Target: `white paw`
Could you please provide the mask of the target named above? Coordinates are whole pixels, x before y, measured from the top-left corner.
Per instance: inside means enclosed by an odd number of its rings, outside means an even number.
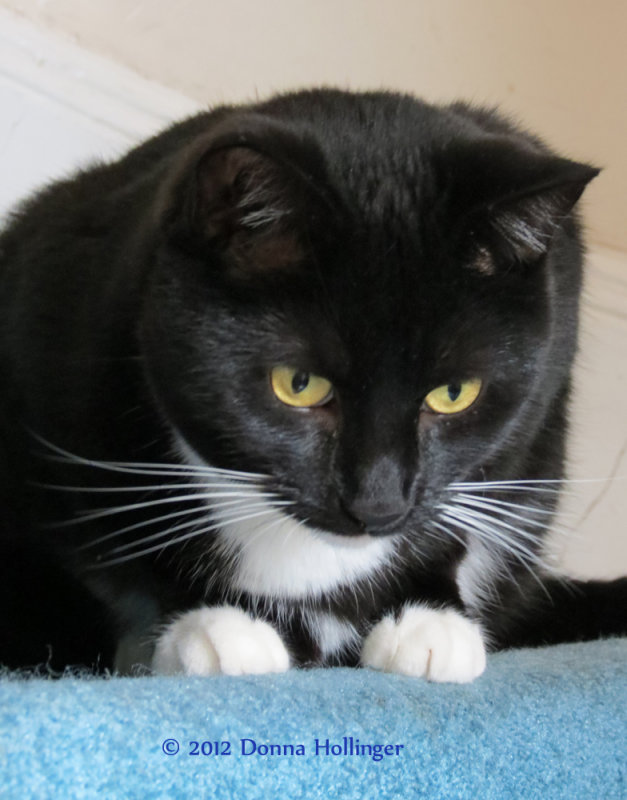
[[[452,609],[436,610],[418,606],[408,606],[403,611],[397,622],[391,617],[386,617],[376,625],[364,641],[361,656],[362,665],[386,671],[426,678],[431,681],[464,683],[472,681],[484,671],[486,664],[485,647],[480,627]]]
[[[278,633],[265,621],[252,619],[249,615],[240,609],[228,606],[215,607],[205,607],[185,613],[168,626],[158,639],[151,667],[156,673],[168,675],[182,673],[188,675],[207,675],[219,673],[231,675],[254,674],[286,671],[289,667],[289,655]]]

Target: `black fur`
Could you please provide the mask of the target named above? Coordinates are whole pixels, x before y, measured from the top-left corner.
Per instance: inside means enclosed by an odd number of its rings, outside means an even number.
[[[128,631],[148,637],[170,614],[206,603],[235,602],[277,624],[297,663],[315,663],[320,654],[304,618],[312,608],[325,609],[366,632],[380,617],[412,600],[456,607],[481,621],[495,648],[627,634],[627,580],[607,584],[568,582],[551,577],[537,563],[563,471],[570,370],[576,347],[582,252],[573,206],[597,170],[559,157],[494,113],[464,106],[433,107],[406,96],[321,90],[282,96],[254,106],[216,109],[174,126],[113,164],[99,166],[45,189],[16,212],[0,239],[0,424],[2,623],[11,633],[1,641],[0,661],[14,667],[38,663],[111,666],[118,640]],[[230,564],[215,547],[215,530],[120,562],[120,558],[173,541],[175,534],[139,543],[175,523],[147,524],[150,519],[186,508],[170,501],[190,478],[169,479],[169,488],[144,488],[167,478],[116,471],[66,455],[102,462],[180,463],[174,429],[208,465],[269,475],[266,485],[299,521],[342,536],[392,536],[397,543],[394,563],[376,577],[302,602],[255,597],[232,586]],[[501,564],[474,587],[482,599],[464,604],[455,575],[476,529],[442,519],[442,503],[452,501],[451,482],[487,482],[473,496],[527,506],[516,522],[501,513],[495,524],[506,543],[491,542],[487,559]],[[335,398],[323,406],[298,411],[281,404],[270,390],[269,371],[283,362],[329,378]],[[475,377],[483,379],[482,396],[464,413],[442,418],[425,409],[423,399],[436,386]],[[146,503],[151,498],[162,503],[69,525],[75,517],[125,503]],[[497,491],[488,481],[552,482]],[[347,650],[330,663],[356,663],[357,653]],[[133,524],[134,530],[93,543]]]

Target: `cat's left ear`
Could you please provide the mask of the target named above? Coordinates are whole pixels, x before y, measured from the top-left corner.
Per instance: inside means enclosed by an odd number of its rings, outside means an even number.
[[[454,214],[458,217],[462,235],[470,236],[476,243],[479,254],[483,253],[485,271],[489,271],[489,262],[534,263],[546,254],[554,236],[568,217],[587,185],[601,171],[594,167],[555,156],[545,151],[506,138],[494,137],[480,142],[466,143],[453,147],[449,154],[449,175],[453,187],[450,196]]]

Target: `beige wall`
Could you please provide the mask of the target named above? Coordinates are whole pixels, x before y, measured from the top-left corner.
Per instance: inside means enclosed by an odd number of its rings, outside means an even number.
[[[623,0],[599,0],[594,3],[569,0],[329,0],[121,0],[0,0],[0,5],[73,37],[78,43],[133,68],[141,74],[205,103],[246,99],[289,87],[323,83],[358,88],[387,87],[408,90],[435,100],[463,97],[482,103],[498,103],[568,155],[593,162],[607,168],[587,194],[590,239],[627,251],[626,198],[627,176],[627,3]]]

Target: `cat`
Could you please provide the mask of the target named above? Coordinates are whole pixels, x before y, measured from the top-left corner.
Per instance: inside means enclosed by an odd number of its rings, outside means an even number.
[[[111,164],[100,164],[46,188],[16,209],[0,238],[0,442],[3,641],[0,661],[10,667],[79,665],[128,673],[141,663],[161,674],[276,673],[294,666],[365,666],[439,681],[470,682],[484,671],[487,651],[627,634],[627,578],[605,583],[568,580],[545,565],[544,549],[562,487],[571,367],[576,349],[583,248],[575,204],[598,169],[563,158],[496,112],[460,103],[436,107],[404,94],[314,89],[280,95],[256,104],[217,108],[176,124]]]

